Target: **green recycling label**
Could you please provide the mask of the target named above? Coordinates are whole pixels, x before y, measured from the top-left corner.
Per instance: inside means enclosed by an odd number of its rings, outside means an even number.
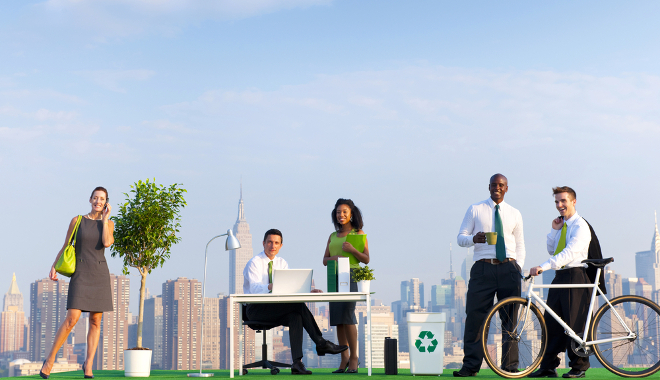
[[[431,353],[435,351],[437,347],[438,343],[437,339],[434,339],[434,335],[429,331],[422,331],[419,335],[415,342],[415,346],[419,352],[427,352]],[[431,343],[427,346],[423,345],[422,339],[426,339],[432,339]]]

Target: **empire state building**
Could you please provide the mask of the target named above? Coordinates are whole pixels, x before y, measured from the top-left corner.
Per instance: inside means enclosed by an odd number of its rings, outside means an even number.
[[[249,225],[246,220],[244,210],[244,204],[242,194],[242,184],[241,186],[240,198],[238,206],[238,215],[237,220],[233,228],[233,232],[235,236],[239,241],[241,245],[240,249],[230,251],[229,255],[230,259],[229,272],[229,294],[243,294],[243,281],[244,283],[243,271],[248,261],[253,257],[252,236],[250,232]]]

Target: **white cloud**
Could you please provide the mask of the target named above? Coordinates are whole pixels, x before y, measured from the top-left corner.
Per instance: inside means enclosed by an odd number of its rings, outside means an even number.
[[[106,89],[117,92],[123,93],[127,91],[119,84],[123,82],[140,81],[144,81],[149,79],[156,74],[151,70],[145,70],[140,69],[136,70],[103,70],[81,71],[76,73],[86,78],[96,84]]]

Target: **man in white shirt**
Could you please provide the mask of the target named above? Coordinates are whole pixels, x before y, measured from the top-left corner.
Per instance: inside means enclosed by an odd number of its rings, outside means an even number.
[[[466,213],[457,238],[460,247],[474,247],[474,264],[471,269],[466,300],[466,317],[464,337],[464,355],[462,369],[453,373],[455,377],[475,376],[481,367],[483,355],[479,334],[480,329],[483,324],[488,310],[492,307],[495,294],[500,300],[512,296],[521,296],[521,269],[524,263],[525,253],[522,218],[519,211],[504,202],[504,196],[508,189],[508,179],[501,174],[495,174],[490,178],[489,189],[491,196],[487,200],[471,205]],[[503,350],[509,351],[505,367],[512,370],[518,366],[518,347],[516,343],[504,343]],[[487,245],[485,232],[497,232],[497,244]]]
[[[581,262],[587,258],[592,235],[588,224],[576,211],[576,193],[572,188],[565,186],[553,188],[556,207],[561,216],[552,221],[552,228],[547,237],[547,249],[551,257],[541,265],[530,269],[530,274],[536,276],[546,270],[554,269],[556,273],[552,284],[586,284],[591,283],[586,272],[586,265]],[[564,328],[556,322],[554,318],[549,316],[545,318],[548,336],[547,348],[538,371],[532,373],[528,377],[557,377],[556,369],[560,363],[559,353],[567,351],[571,370],[563,375],[564,378],[582,378],[589,367],[589,359],[576,355],[571,348],[571,340],[564,332]],[[581,336],[584,331],[590,300],[591,289],[568,289],[549,289],[547,304],[572,329]]]
[[[312,372],[306,369],[302,361],[303,327],[316,345],[316,350],[319,357],[328,354],[338,354],[346,350],[348,346],[340,346],[324,339],[320,330],[312,314],[304,303],[276,303],[274,304],[248,304],[246,313],[249,320],[279,323],[289,327],[290,340],[293,363],[291,368],[292,374],[312,374]],[[245,294],[256,294],[269,293],[272,289],[272,269],[288,269],[288,263],[282,258],[277,256],[282,246],[283,239],[280,230],[272,229],[265,233],[263,244],[265,250],[249,260],[243,272],[244,278],[243,290]],[[319,289],[311,292],[321,292]]]

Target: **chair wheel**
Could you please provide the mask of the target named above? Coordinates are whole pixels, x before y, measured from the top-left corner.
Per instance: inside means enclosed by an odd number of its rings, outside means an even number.
[[[243,375],[247,375],[248,374],[248,370],[247,369],[243,369],[242,372]]]
[[[273,367],[270,371],[271,375],[277,375],[280,371],[280,369],[276,367]]]

